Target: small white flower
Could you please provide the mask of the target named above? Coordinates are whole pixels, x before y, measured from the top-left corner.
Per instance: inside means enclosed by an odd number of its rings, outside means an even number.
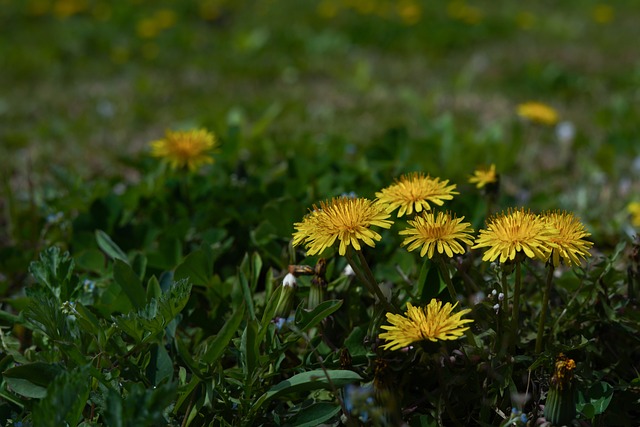
[[[286,273],[288,274],[284,277],[282,285],[285,287],[296,287],[297,285],[296,277],[291,273]]]
[[[503,294],[502,292],[498,294],[498,299],[499,301],[503,301],[504,299],[504,292]]]
[[[493,289],[491,293],[494,297],[495,296],[497,295],[497,290],[495,289]]]
[[[493,307],[494,311],[495,309],[496,315],[499,312],[500,306],[499,304],[495,304]]]

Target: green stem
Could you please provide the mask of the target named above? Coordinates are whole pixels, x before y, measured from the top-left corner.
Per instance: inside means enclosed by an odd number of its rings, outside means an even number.
[[[548,270],[546,283],[538,326],[535,349],[536,355],[542,351],[543,343],[544,328],[546,319],[547,309],[550,297],[550,293],[554,270],[554,266],[552,262],[549,263],[549,270]]]
[[[508,274],[505,270],[505,264],[502,265],[501,280],[503,299],[498,303],[500,304],[499,321],[503,328],[503,335],[502,333],[498,351],[501,353],[507,349],[508,343],[510,339],[509,337],[511,332],[508,326],[509,321],[508,316],[508,296],[509,292],[508,287],[508,279],[507,281]]]
[[[437,255],[437,261],[440,271],[442,277],[448,289],[448,291],[452,299],[452,303],[456,303],[458,301],[457,297],[457,293],[453,284],[450,277],[449,272],[444,261],[443,257]]]
[[[518,335],[519,323],[519,303],[520,299],[521,279],[521,262],[517,261],[515,267],[515,279],[514,294],[512,315],[511,348],[512,351],[515,350]]]
[[[442,276],[447,286],[450,295],[452,299],[452,303],[455,304],[458,302],[457,295],[455,288],[452,282],[447,268],[443,257],[439,256],[437,262]],[[468,342],[475,347],[476,343],[475,337],[471,329],[467,329],[465,332]]]
[[[359,281],[363,283],[371,293],[377,297],[380,303],[384,305],[387,311],[397,313],[400,311],[390,304],[386,297],[379,288],[367,263],[361,251],[355,251],[359,254],[360,264],[356,263],[352,256],[352,249],[348,247],[346,254],[347,261],[351,266]],[[362,273],[364,269],[366,273]]]

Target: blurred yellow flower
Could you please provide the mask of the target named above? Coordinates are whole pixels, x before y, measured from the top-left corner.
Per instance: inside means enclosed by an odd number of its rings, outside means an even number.
[[[531,29],[534,25],[536,21],[536,16],[532,12],[526,11],[520,11],[516,16],[516,23],[519,28],[523,30],[527,30]]]
[[[65,18],[76,14],[83,11],[87,8],[87,0],[56,0],[53,5],[53,14],[60,18]]]
[[[447,5],[447,12],[450,17],[454,19],[465,23],[471,25],[475,25],[482,21],[483,17],[482,11],[476,7],[468,5],[464,0],[452,0]]]
[[[592,17],[595,22],[599,24],[603,25],[611,23],[614,19],[614,11],[613,7],[607,4],[598,4],[593,8],[592,13]]]
[[[452,306],[449,302],[443,306],[441,302],[433,298],[426,308],[414,307],[411,303],[407,303],[407,310],[404,315],[386,313],[387,321],[392,325],[384,325],[380,328],[387,330],[378,337],[387,341],[383,346],[384,349],[398,350],[418,341],[429,340],[435,342],[439,340],[455,340],[461,337],[469,327],[462,326],[473,321],[472,319],[462,319],[462,316],[470,312],[470,309],[461,310],[454,314],[450,314],[458,303]]]
[[[341,197],[319,203],[321,207],[313,206],[313,210],[303,218],[302,222],[293,224],[297,231],[293,233],[293,246],[305,244],[308,256],[321,253],[327,248],[332,246],[336,240],[340,240],[339,255],[345,255],[348,246],[352,245],[355,250],[361,250],[360,241],[372,247],[376,246],[374,241],[380,241],[381,236],[369,227],[376,226],[389,229],[394,222],[388,219],[391,215],[386,212],[386,206],[364,198]]]
[[[640,227],[640,202],[630,202],[627,206],[627,210],[631,217],[631,222],[634,227]]]
[[[168,161],[173,169],[187,168],[191,171],[195,171],[201,166],[205,164],[210,164],[214,162],[211,156],[211,152],[216,148],[217,142],[215,135],[204,129],[181,131],[173,131],[167,130],[164,139],[151,142],[152,156],[164,159]]]
[[[554,244],[551,255],[551,259],[555,267],[559,266],[561,261],[567,264],[568,266],[580,264],[580,258],[584,259],[590,255],[588,251],[593,243],[583,239],[591,234],[585,231],[584,225],[571,213],[563,212],[547,212],[541,216],[547,223],[551,227],[557,230],[558,234],[551,237],[550,241]]]
[[[409,25],[413,25],[419,22],[421,18],[422,12],[421,8],[419,4],[412,0],[405,0],[397,3],[397,12],[400,17],[405,24]]]
[[[432,178],[421,173],[413,172],[415,173],[403,175],[393,184],[376,193],[376,196],[380,202],[388,204],[388,211],[391,212],[399,208],[397,216],[410,215],[415,210],[416,213],[431,209],[430,203],[440,206],[445,202],[442,201],[453,199],[453,194],[460,194],[455,191],[456,185],[447,185],[449,181],[447,180],[442,181],[438,178]]]
[[[474,175],[469,178],[468,182],[472,184],[476,184],[476,188],[480,189],[484,187],[489,184],[492,184],[498,182],[498,176],[496,172],[496,168],[495,164],[491,164],[490,169],[478,169],[474,171]]]
[[[557,230],[547,226],[546,222],[539,216],[522,209],[510,209],[505,213],[499,214],[489,219],[486,228],[481,230],[472,249],[488,247],[483,257],[483,261],[493,261],[497,259],[502,263],[508,260],[515,260],[517,255],[521,253],[530,258],[537,258],[544,261],[548,259],[554,244],[551,239],[558,234]]]
[[[453,257],[454,254],[463,254],[465,250],[461,243],[469,245],[473,245],[473,239],[471,235],[473,231],[470,223],[462,223],[463,217],[458,218],[448,213],[439,212],[436,217],[433,211],[425,212],[420,216],[416,216],[414,220],[407,221],[411,227],[401,231],[398,234],[409,236],[402,242],[402,246],[409,245],[406,250],[411,251],[421,247],[420,256],[424,258],[425,254],[431,260],[436,250],[440,254],[444,253],[449,257]]]
[[[558,114],[555,109],[545,104],[538,102],[527,102],[518,105],[517,110],[518,115],[533,122],[548,125],[555,125],[558,121]]]

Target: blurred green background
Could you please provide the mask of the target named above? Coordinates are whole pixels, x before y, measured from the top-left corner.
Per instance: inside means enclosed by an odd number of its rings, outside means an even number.
[[[4,190],[17,194],[30,188],[69,187],[51,177],[53,168],[71,171],[80,179],[117,176],[130,183],[141,179],[136,162],[146,153],[149,141],[161,137],[166,129],[205,126],[218,134],[223,145],[222,160],[230,169],[257,176],[287,168],[290,159],[328,158],[329,174],[345,172],[345,162],[373,175],[368,187],[356,189],[365,195],[401,172],[419,170],[463,183],[477,165],[496,163],[514,203],[533,203],[536,208],[566,208],[579,212],[596,232],[613,235],[628,224],[625,206],[638,195],[640,70],[637,24],[640,12],[636,1],[545,1],[524,3],[508,1],[329,0],[315,1],[275,0],[124,1],[74,0],[0,0],[0,140]],[[557,109],[560,119],[572,124],[576,136],[561,144],[554,129],[525,123],[516,116],[517,104],[534,99]],[[343,188],[319,192],[318,198],[333,196]]]

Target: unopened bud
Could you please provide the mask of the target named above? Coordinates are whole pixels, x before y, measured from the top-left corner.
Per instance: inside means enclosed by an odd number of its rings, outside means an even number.
[[[296,290],[297,290],[297,283],[296,278],[292,273],[288,273],[283,280],[280,293],[280,297],[276,308],[275,315],[276,318],[286,318],[289,314],[293,308]]]

